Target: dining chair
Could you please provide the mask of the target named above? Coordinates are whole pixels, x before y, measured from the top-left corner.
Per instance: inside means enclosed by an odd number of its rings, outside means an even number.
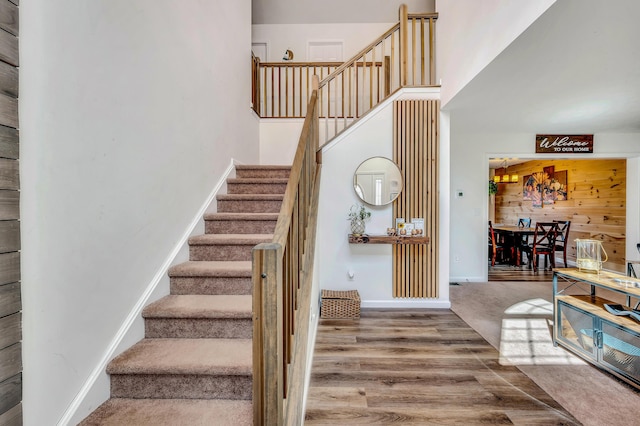
[[[567,248],[568,238],[571,221],[566,221],[554,220],[553,222],[558,223],[558,231],[555,246],[555,251],[562,251],[563,255],[563,259],[565,268],[568,267],[567,262]]]
[[[519,260],[519,264],[524,264],[524,253],[526,253],[526,248],[529,244],[529,235],[525,234],[520,236],[522,237],[516,242],[514,249],[515,248],[516,253],[515,254]],[[532,219],[530,218],[519,218],[517,226],[520,228],[530,228]]]
[[[522,248],[527,252],[529,259],[529,265],[533,267],[534,274],[537,270],[539,262],[539,256],[544,255],[544,268],[547,269],[547,263],[549,262],[551,268],[555,268],[555,248],[558,231],[558,222],[537,222],[535,226],[533,237],[533,241],[529,244],[527,248]]]
[[[488,224],[489,230],[488,235],[488,239],[489,257],[491,261],[491,266],[494,266],[499,254],[500,261],[504,260],[504,254],[505,246],[497,242],[495,232],[490,220]]]
[[[525,228],[531,227],[531,218],[519,218],[518,223],[518,227]]]

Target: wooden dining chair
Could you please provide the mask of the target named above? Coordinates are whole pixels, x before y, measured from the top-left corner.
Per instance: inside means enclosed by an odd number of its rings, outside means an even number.
[[[566,221],[554,220],[553,222],[558,223],[558,229],[556,241],[555,246],[555,251],[562,251],[564,264],[565,268],[568,267],[567,262],[567,250],[568,238],[571,221]]]
[[[533,267],[533,271],[537,272],[539,261],[539,256],[544,255],[544,267],[547,268],[548,262],[551,268],[555,268],[555,251],[556,239],[558,232],[558,222],[537,222],[535,228],[533,239],[526,249],[529,259],[529,265]]]
[[[524,259],[523,255],[527,252],[526,249],[529,244],[529,235],[522,235],[521,239],[516,242],[515,247],[516,255],[518,260],[518,264],[524,264]],[[530,228],[532,219],[530,218],[519,218],[517,226],[520,228]]]
[[[496,240],[496,235],[490,220],[488,224],[489,228],[488,237],[489,258],[491,261],[491,266],[495,266],[495,263],[499,256],[501,262],[504,258],[504,254],[505,246],[500,243]]]

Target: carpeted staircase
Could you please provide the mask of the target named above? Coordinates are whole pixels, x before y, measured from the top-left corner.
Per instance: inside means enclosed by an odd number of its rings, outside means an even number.
[[[111,398],[82,421],[79,425],[252,425],[252,348],[251,251],[256,244],[271,241],[287,182],[290,168],[281,166],[236,166],[236,177],[227,181],[227,195],[217,195],[217,213],[205,214],[205,234],[189,238],[189,261],[170,268],[170,294],[146,307],[142,312],[145,322],[145,338],[112,360],[107,368],[111,383]]]

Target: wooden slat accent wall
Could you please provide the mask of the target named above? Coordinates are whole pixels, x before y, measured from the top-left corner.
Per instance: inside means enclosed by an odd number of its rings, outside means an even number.
[[[0,424],[22,424],[22,355],[21,351],[22,329],[20,266],[19,161],[18,78],[18,1],[0,0]]]
[[[498,192],[495,197],[495,223],[516,224],[519,217],[531,217],[534,225],[536,221],[571,220],[567,257],[568,261],[575,261],[576,255],[575,239],[596,239],[602,241],[609,258],[603,267],[626,274],[625,254],[626,238],[626,159],[580,160],[540,160],[531,161],[508,167],[507,171],[511,174],[515,173],[519,174],[519,183],[498,183]],[[532,201],[523,201],[522,196],[523,177],[540,171],[549,166],[553,166],[556,172],[566,170],[568,185],[568,201],[559,201],[552,205],[545,205],[541,208],[532,208]]]
[[[403,217],[407,221],[419,217],[425,219],[425,236],[429,237],[430,243],[426,245],[393,245],[393,298],[438,298],[438,244],[439,240],[438,225],[438,160],[439,138],[439,100],[405,100],[394,102],[394,160],[402,172],[405,185],[404,189],[394,203],[394,217]]]

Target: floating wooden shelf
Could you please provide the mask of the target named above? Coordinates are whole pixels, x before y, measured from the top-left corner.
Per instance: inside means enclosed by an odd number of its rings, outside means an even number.
[[[357,236],[349,233],[348,238],[350,244],[397,244],[404,245],[429,244],[429,237],[425,236],[399,236],[377,235],[364,234]]]

